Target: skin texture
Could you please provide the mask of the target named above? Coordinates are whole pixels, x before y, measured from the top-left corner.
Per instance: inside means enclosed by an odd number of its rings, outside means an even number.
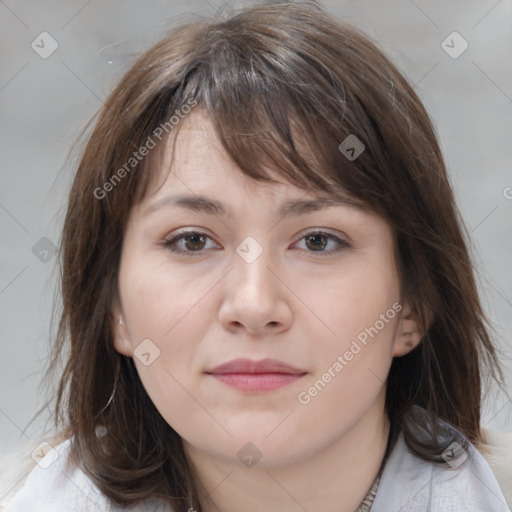
[[[333,206],[298,216],[277,217],[276,210],[282,202],[294,199],[311,199],[316,195],[280,180],[280,184],[260,184],[245,177],[225,155],[207,117],[198,108],[186,119],[178,137],[172,171],[158,190],[151,190],[142,202],[133,207],[125,233],[119,275],[119,300],[113,308],[115,349],[134,359],[140,378],[151,399],[168,424],[182,437],[187,455],[197,473],[205,511],[240,511],[240,503],[249,511],[354,511],[369,489],[379,469],[386,446],[389,426],[384,407],[386,377],[393,358],[407,354],[420,340],[409,306],[402,296],[394,255],[391,227],[376,215],[348,206]],[[234,389],[203,372],[216,365],[239,357],[253,359],[276,358],[308,373],[291,384],[273,391],[250,393]],[[222,201],[234,211],[231,218],[166,205],[145,215],[147,208],[165,196],[179,194],[207,196]],[[331,368],[365,329],[372,326],[397,303],[402,307],[383,327],[337,372]],[[171,239],[181,227],[208,235],[206,239],[182,240],[174,247],[196,253],[191,256],[173,253],[160,242]],[[250,264],[235,251],[248,235],[252,237],[264,251]],[[330,369],[335,376],[305,405],[297,399]],[[305,235],[320,229],[350,244],[339,252],[328,252],[338,246],[336,239],[312,240]],[[152,361],[147,367],[136,355],[139,344],[147,338],[145,347]],[[258,462],[250,468],[238,456],[250,454]],[[161,168],[166,174],[170,164],[168,151]]]

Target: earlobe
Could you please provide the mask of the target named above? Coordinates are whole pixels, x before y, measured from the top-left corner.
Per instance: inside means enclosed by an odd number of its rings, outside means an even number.
[[[114,310],[111,315],[111,326],[113,342],[114,347],[116,351],[123,355],[131,357],[133,356],[133,352],[129,338],[129,334],[122,316]]]
[[[419,330],[418,326],[411,309],[408,305],[406,305],[401,319],[399,324],[395,342],[393,356],[396,357],[400,357],[409,353],[420,344],[422,336]]]

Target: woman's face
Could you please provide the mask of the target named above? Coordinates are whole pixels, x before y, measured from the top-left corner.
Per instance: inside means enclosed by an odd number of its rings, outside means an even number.
[[[172,169],[164,185],[133,208],[125,233],[119,275],[120,306],[113,311],[125,323],[115,326],[114,345],[120,353],[133,357],[143,385],[161,415],[190,448],[226,460],[258,460],[260,465],[273,466],[308,458],[342,437],[368,414],[384,415],[384,385],[393,356],[406,351],[399,335],[404,328],[399,279],[394,259],[392,231],[386,222],[373,214],[342,204],[314,207],[302,202],[315,200],[318,194],[305,191],[282,181],[278,184],[258,184],[243,175],[225,155],[208,119],[197,108],[186,120],[178,138]],[[220,365],[239,359],[257,362],[267,359],[281,362],[272,366],[242,365],[215,370]]]

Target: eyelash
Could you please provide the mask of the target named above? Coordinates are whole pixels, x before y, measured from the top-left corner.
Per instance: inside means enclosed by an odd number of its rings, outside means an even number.
[[[205,249],[194,251],[185,251],[174,247],[179,241],[185,239],[185,237],[193,235],[199,235],[211,239],[208,235],[199,231],[192,230],[179,233],[168,240],[163,240],[160,244],[166,249],[172,252],[190,257],[195,257],[200,256],[204,253]],[[328,251],[307,251],[321,257],[326,257],[337,253],[350,247],[350,244],[334,235],[320,230],[314,230],[307,233],[300,238],[299,241],[310,236],[320,235],[336,241],[339,245],[335,248]]]

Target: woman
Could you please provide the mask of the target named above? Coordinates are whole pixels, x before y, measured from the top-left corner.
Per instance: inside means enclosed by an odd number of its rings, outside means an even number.
[[[70,195],[62,240],[62,315],[52,368],[67,354],[56,403],[56,419],[61,438],[41,446],[34,456],[39,463],[6,510],[119,510],[230,511],[241,510],[417,511],[510,510],[495,474],[480,452],[486,440],[480,425],[482,376],[503,378],[479,301],[460,218],[432,126],[419,98],[388,59],[364,36],[308,3],[250,7],[227,20],[182,25],[138,59],[106,101],[80,162]]]

